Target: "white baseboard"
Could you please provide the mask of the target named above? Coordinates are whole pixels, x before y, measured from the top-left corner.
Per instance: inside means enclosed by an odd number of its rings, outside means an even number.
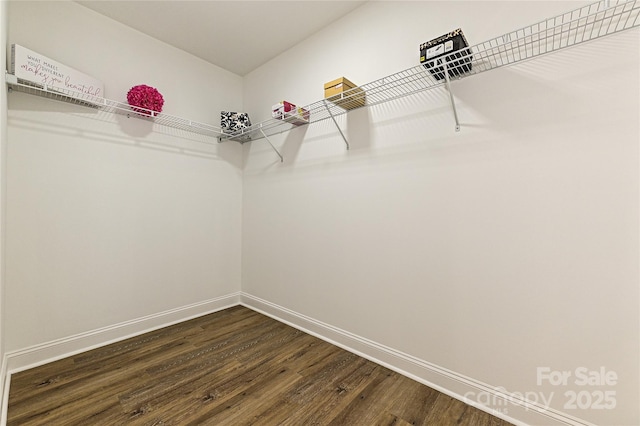
[[[151,331],[240,304],[248,308],[264,314],[342,348],[379,364],[441,392],[516,425],[581,426],[594,426],[589,423],[553,409],[547,408],[525,400],[518,395],[510,394],[503,389],[497,388],[335,327],[252,295],[242,292],[231,294],[69,337],[5,354],[0,369],[0,385],[2,392],[2,414],[0,418],[0,426],[5,426],[11,374]],[[490,406],[483,402],[490,401]]]
[[[7,371],[7,356],[3,355],[1,360],[0,375],[0,401],[1,405],[0,418],[0,426],[5,426],[7,421],[7,416],[8,400],[10,381],[10,375]]]
[[[508,393],[502,388],[489,385],[364,338],[249,294],[242,292],[240,299],[243,306],[259,312],[379,364],[441,392],[516,425],[549,425],[594,426],[582,420],[553,409],[523,399],[520,395]],[[490,401],[491,407],[482,401]]]
[[[83,352],[123,340],[155,330],[238,305],[240,301],[240,291],[231,294],[173,309],[102,328],[37,345],[20,350],[7,353],[2,357],[2,364],[0,368],[0,392],[2,407],[0,418],[0,426],[5,426],[7,421],[8,398],[10,385],[11,374]]]
[[[103,346],[148,332],[184,321],[234,306],[239,304],[240,298],[240,291],[231,294],[154,314],[102,328],[37,345],[16,351],[6,353],[6,372],[10,374]]]

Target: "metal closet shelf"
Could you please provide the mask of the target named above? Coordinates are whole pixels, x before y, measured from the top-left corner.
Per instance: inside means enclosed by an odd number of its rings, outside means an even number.
[[[128,104],[113,100],[73,91],[58,87],[51,87],[17,79],[13,74],[6,74],[6,79],[9,89],[55,100],[100,110],[101,112],[124,115],[178,129],[219,139],[223,134],[221,128],[187,119],[138,107],[134,108]]]
[[[473,46],[453,52],[447,55],[376,80],[345,92],[341,96],[343,101],[352,103],[364,100],[364,108],[443,86],[449,91],[456,131],[460,128],[454,98],[451,92],[451,80],[466,78],[483,72],[518,63],[640,26],[640,0],[602,0],[544,20]],[[156,123],[216,138],[219,142],[234,141],[242,143],[263,138],[267,140],[282,162],[283,158],[268,137],[299,127],[286,120],[272,118],[232,133],[224,133],[220,127],[148,110],[136,113],[129,104],[56,88],[37,87],[30,83],[18,81],[14,75],[6,74],[6,81],[10,88],[20,91],[115,113],[152,121]],[[306,125],[328,119],[333,120],[348,149],[349,144],[335,118],[348,111],[330,101],[322,99],[304,107],[311,115]]]
[[[454,99],[451,93],[450,81],[465,78],[494,69],[523,62],[528,60],[640,26],[640,0],[602,0],[550,18],[450,54],[390,75],[343,93],[342,100],[346,102],[365,99],[364,108],[439,87],[444,86],[449,90],[456,131],[460,129]],[[275,118],[258,123],[229,135],[222,136],[221,140],[234,140],[242,143],[289,131],[296,126]],[[304,107],[310,112],[309,124],[332,118],[348,148],[349,144],[334,118],[348,111],[327,100],[321,100]],[[437,69],[438,80],[427,68]],[[282,157],[275,147],[276,154]]]

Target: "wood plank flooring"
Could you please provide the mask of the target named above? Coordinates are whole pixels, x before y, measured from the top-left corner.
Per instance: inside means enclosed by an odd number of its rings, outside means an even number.
[[[8,425],[257,425],[482,425],[501,426],[510,424],[383,367],[244,307],[238,306],[12,375],[9,394]]]

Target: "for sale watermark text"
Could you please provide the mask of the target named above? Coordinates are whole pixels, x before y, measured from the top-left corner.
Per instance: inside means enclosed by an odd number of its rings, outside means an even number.
[[[567,390],[564,394],[565,398],[564,408],[569,410],[576,409],[610,410],[615,408],[617,403],[615,390],[607,389],[600,389],[603,387],[612,387],[617,385],[618,379],[617,373],[604,367],[595,370],[591,370],[585,367],[579,367],[573,370],[553,370],[549,367],[537,367],[537,385],[566,386],[595,387],[599,387],[599,389]]]

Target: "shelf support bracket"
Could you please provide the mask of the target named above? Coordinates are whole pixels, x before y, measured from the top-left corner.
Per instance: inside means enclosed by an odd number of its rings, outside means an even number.
[[[324,102],[325,108],[326,108],[328,113],[338,130],[346,145],[346,149],[349,150],[350,146],[345,136],[332,113],[328,104],[328,102],[325,98]]]
[[[279,157],[280,158],[280,162],[283,162],[283,157],[281,154],[275,147],[265,133],[262,128],[261,126],[259,129],[262,135]]]
[[[456,107],[453,95],[451,90],[450,83],[450,78],[448,72],[447,63],[446,59],[443,60],[445,80],[446,80],[446,87],[449,94],[453,112],[455,121],[455,131],[458,132],[460,131],[460,126]]]

